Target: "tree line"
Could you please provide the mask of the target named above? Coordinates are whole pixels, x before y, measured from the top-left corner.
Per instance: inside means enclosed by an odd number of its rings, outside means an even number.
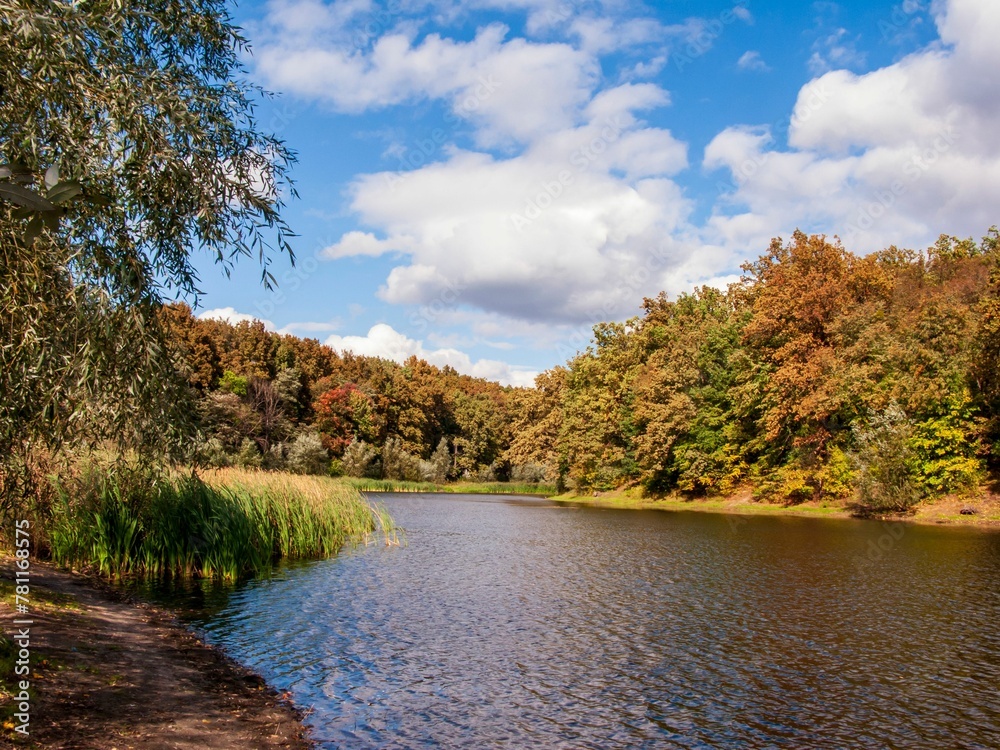
[[[185,305],[165,301],[198,298],[192,252],[206,249],[226,270],[241,258],[258,258],[265,287],[275,258],[294,258],[281,212],[296,154],[254,119],[258,91],[241,64],[248,46],[222,0],[193,0],[180,9],[118,4],[37,4],[0,0],[0,355],[0,515],[45,492],[50,475],[65,473],[78,455],[94,448],[152,465],[183,461],[408,477],[544,479],[584,491],[639,485],[649,492],[724,493],[745,485],[779,498],[858,497],[871,507],[905,507],[917,497],[975,486],[998,468],[1000,312],[996,229],[978,242],[946,236],[921,253],[893,247],[861,258],[830,239],[796,233],[787,244],[777,240],[726,291],[704,288],[673,298],[646,299],[637,318],[596,326],[590,348],[538,377],[533,389],[507,388],[413,359],[401,364],[335,352],[315,341],[270,333],[257,323],[235,325],[195,319]]]
[[[339,353],[315,340],[267,331],[260,321],[236,323],[196,318],[186,304],[176,303],[163,307],[162,320],[177,368],[193,402],[197,437],[193,460],[212,465],[238,465],[312,473],[330,473],[380,478],[442,482],[453,479],[538,481],[544,478],[545,467],[531,463],[511,464],[506,455],[512,440],[511,428],[527,391],[460,374],[450,367],[439,368],[413,356],[402,364],[380,358]]]
[[[505,387],[412,358],[401,365],[383,359],[338,353],[314,340],[268,332],[260,322],[232,324],[195,318],[181,303],[163,309],[185,381],[197,397],[203,460],[392,478],[436,480],[467,478],[553,482],[585,492],[639,485],[649,493],[716,494],[751,485],[761,494],[789,501],[854,497],[870,508],[903,509],[920,497],[976,486],[997,467],[1000,426],[1000,240],[994,228],[980,242],[944,236],[931,248],[918,252],[893,247],[863,257],[850,253],[839,241],[796,232],[787,244],[775,239],[763,256],[744,265],[742,279],[724,291],[706,286],[669,300],[664,294],[643,301],[642,314],[630,320],[596,325],[592,345],[565,364],[540,374],[533,389]]]
[[[903,510],[919,498],[978,486],[1000,462],[1000,238],[995,227],[980,242],[944,236],[922,253],[893,247],[866,256],[853,255],[839,241],[796,232],[787,244],[776,238],[763,256],[743,266],[743,277],[725,291],[704,287],[670,300],[664,295],[643,301],[643,314],[623,323],[605,323],[595,327],[593,345],[566,364],[543,375],[533,396],[533,412],[519,415],[508,456],[518,461],[545,461],[570,483],[590,490],[640,485],[650,492],[727,493],[749,484],[761,495],[791,502],[824,498],[852,498],[865,510]]]

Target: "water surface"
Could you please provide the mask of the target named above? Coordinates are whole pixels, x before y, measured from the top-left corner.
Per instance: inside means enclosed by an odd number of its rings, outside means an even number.
[[[407,535],[407,547],[357,547],[332,560],[285,568],[273,577],[200,601],[190,620],[212,640],[312,711],[308,720],[321,747],[756,748],[1000,748],[1000,535],[983,531],[831,520],[605,510],[561,506],[540,499],[451,495],[379,495]]]

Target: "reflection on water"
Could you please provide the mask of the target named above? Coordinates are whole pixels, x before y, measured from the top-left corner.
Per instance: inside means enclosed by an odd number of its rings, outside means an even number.
[[[314,737],[325,747],[743,748],[1000,747],[1000,536],[976,530],[900,526],[863,522],[566,508],[542,500],[467,496],[380,495],[407,535],[408,547],[355,547],[336,559],[281,569],[272,577],[230,590],[203,589],[186,599],[194,626],[308,708]]]

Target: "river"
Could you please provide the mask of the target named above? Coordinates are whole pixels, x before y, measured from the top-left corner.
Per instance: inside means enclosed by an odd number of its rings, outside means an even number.
[[[328,561],[282,567],[272,577],[187,599],[189,623],[310,711],[311,732],[322,748],[767,748],[999,748],[1000,736],[1000,534],[983,530],[787,517],[742,517],[689,512],[619,511],[569,506],[533,498],[404,494],[377,496],[406,531],[406,546],[359,545]]]

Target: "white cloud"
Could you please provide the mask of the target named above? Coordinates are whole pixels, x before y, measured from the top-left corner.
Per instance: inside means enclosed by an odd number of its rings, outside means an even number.
[[[844,70],[830,71],[801,89],[788,132],[789,150],[777,150],[766,129],[730,128],[717,136],[705,151],[705,167],[724,167],[732,174],[734,186],[708,225],[706,236],[731,247],[760,247],[769,235],[795,228],[841,234],[850,249],[867,252],[893,244],[921,247],[941,233],[978,234],[997,221],[995,196],[1000,193],[1000,78],[994,74],[1000,67],[1000,4],[987,0],[953,0],[939,5],[936,20],[942,40],[883,68],[861,75]]]
[[[477,125],[479,141],[488,145],[513,140],[521,142],[573,123],[576,111],[587,101],[599,75],[599,66],[593,56],[566,43],[535,43],[521,38],[507,39],[508,27],[497,23],[481,28],[470,41],[457,41],[431,33],[416,43],[412,32],[396,31],[379,36],[370,50],[358,49],[332,35],[287,26],[284,14],[295,3],[285,3],[268,17],[274,30],[264,36],[255,53],[256,69],[270,87],[320,101],[342,112],[358,112],[427,99],[441,99],[450,103],[454,115]]]
[[[759,52],[754,50],[748,50],[741,56],[737,62],[737,67],[742,70],[746,70],[758,72],[766,72],[772,69],[768,66],[761,56]]]
[[[272,321],[255,316],[239,312],[232,307],[225,307],[207,310],[198,314],[198,319],[211,319],[218,320],[230,323],[234,325],[241,322],[252,322],[259,319],[264,325],[266,330],[273,332],[277,329]]]
[[[675,292],[713,274],[711,267],[726,251],[701,247],[687,220],[694,206],[673,178],[688,166],[687,148],[666,129],[647,126],[636,114],[670,104],[668,91],[649,83],[602,86],[602,54],[624,52],[621,79],[658,72],[674,50],[685,46],[705,54],[728,23],[753,20],[741,1],[716,19],[690,18],[673,26],[632,14],[635,6],[617,1],[573,9],[555,0],[475,0],[471,3],[412,1],[396,16],[379,17],[362,44],[332,18],[333,9],[315,0],[273,0],[255,53],[256,69],[268,86],[316,100],[343,112],[358,112],[425,100],[447,101],[454,116],[473,126],[476,147],[504,147],[504,157],[436,142],[428,165],[407,172],[360,175],[351,186],[351,209],[368,231],[351,230],[321,253],[327,259],[395,255],[401,260],[388,274],[378,296],[389,303],[425,305],[456,296],[454,303],[510,319],[574,325],[634,312],[641,297],[667,288]],[[441,30],[421,36],[422,25],[411,18],[419,12],[445,24],[473,8],[519,10],[528,14],[528,34],[545,34],[545,42],[510,37],[509,27],[496,22],[479,28],[472,38],[450,39]],[[350,10],[350,18],[365,20],[366,16],[359,6]],[[657,55],[651,61],[633,62],[648,51]]]
[[[408,242],[390,242],[386,240],[379,240],[371,233],[356,231],[351,231],[342,236],[338,242],[322,250],[319,255],[324,258],[331,259],[356,256],[365,256],[376,257],[380,255],[402,249]]]
[[[628,70],[623,73],[623,80],[631,80],[645,78],[651,78],[659,74],[666,65],[668,59],[666,55],[658,55],[648,60],[643,60],[636,63],[631,70]]]
[[[686,148],[666,130],[646,127],[633,111],[664,105],[669,99],[665,91],[649,84],[619,86],[596,95],[586,107],[587,123],[541,137],[520,154],[503,160],[486,154],[452,149],[448,159],[408,173],[396,182],[387,174],[362,175],[353,185],[351,207],[368,226],[376,227],[386,240],[351,232],[327,252],[327,256],[368,255],[393,247],[410,260],[392,269],[379,295],[388,302],[426,305],[443,296],[454,296],[459,303],[521,319],[576,322],[606,318],[609,310],[632,309],[643,294],[654,294],[684,268],[684,284],[705,275],[689,255],[692,243],[675,238],[685,223],[691,205],[670,177],[687,165]]]
[[[299,335],[311,333],[325,333],[337,330],[342,327],[342,322],[337,318],[324,322],[311,321],[293,322],[282,327],[277,333],[286,334],[300,331]]]
[[[846,29],[838,28],[815,43],[813,53],[808,62],[809,69],[812,74],[817,75],[839,68],[860,68],[866,64],[867,55],[857,49],[857,40],[850,37]]]
[[[528,12],[528,32],[548,41],[511,38],[507,27],[495,24],[481,28],[471,38],[451,39],[400,18],[386,19],[366,43],[352,46],[316,0],[284,0],[289,19],[272,12],[274,31],[257,50],[258,69],[267,84],[351,113],[422,100],[443,100],[460,120],[473,126],[476,148],[502,146],[498,153],[457,146],[450,133],[436,144],[428,164],[410,171],[358,175],[350,187],[350,208],[363,230],[350,231],[323,252],[326,258],[377,257],[392,265],[378,294],[386,303],[457,308],[477,318],[464,322],[480,337],[508,339],[514,329],[533,340],[545,340],[544,330],[565,332],[595,320],[635,315],[641,296],[689,289],[694,283],[725,283],[741,259],[758,254],[773,236],[797,228],[844,236],[852,250],[867,251],[893,244],[926,245],[938,232],[975,233],[996,222],[995,196],[1000,193],[1000,44],[1000,3],[983,0],[951,0],[935,5],[940,41],[881,69],[858,75],[866,60],[850,33],[835,25],[814,46],[816,79],[801,89],[787,131],[736,124],[718,134],[705,150],[702,167],[729,173],[731,185],[701,207],[680,187],[678,174],[688,167],[687,147],[668,130],[642,121],[640,113],[670,105],[670,93],[651,83],[610,86],[607,82],[659,72],[670,52],[668,44],[648,63],[632,55],[667,37],[715,40],[719,25],[693,19],[685,28],[608,22],[616,16],[567,14],[549,0],[481,0],[477,3],[425,3],[429,15],[439,19],[485,7]],[[426,351],[425,344],[388,329],[339,340],[389,351]],[[623,44],[622,71],[604,78],[601,54]],[[747,50],[737,64],[744,70],[768,69],[757,50]],[[466,356],[457,348],[428,349],[441,358]],[[725,22],[754,20],[743,4]],[[314,26],[301,21],[317,6]],[[712,210],[707,220],[696,219],[699,208]]]
[[[281,334],[299,333],[325,333],[339,329],[342,324],[337,318],[324,322],[306,321],[290,323],[278,329],[271,320],[261,318],[250,314],[242,313],[231,307],[223,307],[204,311],[198,314],[198,319],[212,319],[227,322],[234,325],[243,322],[261,321],[267,331],[274,332]]]
[[[500,382],[507,385],[532,386],[538,371],[527,368],[513,366],[497,360],[481,359],[473,361],[468,354],[453,348],[426,349],[423,342],[408,337],[386,324],[376,324],[363,336],[345,336],[333,335],[324,342],[338,352],[351,351],[359,355],[381,357],[403,364],[409,357],[415,356],[439,367],[450,366],[461,373]]]
[[[655,43],[658,52],[669,52],[672,47],[680,44],[693,42],[704,34],[704,26],[699,19],[690,19],[682,24],[664,25],[652,18],[633,18],[625,20],[608,16],[591,16],[572,16],[573,20],[569,23],[569,33],[578,39],[580,48],[595,55],[614,51],[631,50]]]
[[[529,143],[539,137],[580,123],[578,117],[602,79],[602,54],[624,51],[628,58],[655,52],[653,59],[624,63],[623,80],[658,73],[674,50],[694,47],[701,55],[713,45],[719,20],[693,18],[669,26],[652,17],[631,15],[634,5],[612,1],[586,9],[572,8],[563,0],[483,0],[474,3],[410,2],[390,13],[357,1],[347,8],[312,0],[270,0],[265,20],[255,28],[255,70],[269,88],[319,101],[341,112],[356,113],[427,100],[440,100],[450,104],[452,116],[473,124],[478,145],[489,147]],[[548,32],[548,41],[510,37],[510,29],[498,21],[479,28],[472,39],[451,39],[439,31],[420,36],[427,16],[446,25],[476,7],[527,12],[529,34]],[[750,19],[742,5],[735,5],[731,17]],[[555,29],[564,41],[552,40]]]

